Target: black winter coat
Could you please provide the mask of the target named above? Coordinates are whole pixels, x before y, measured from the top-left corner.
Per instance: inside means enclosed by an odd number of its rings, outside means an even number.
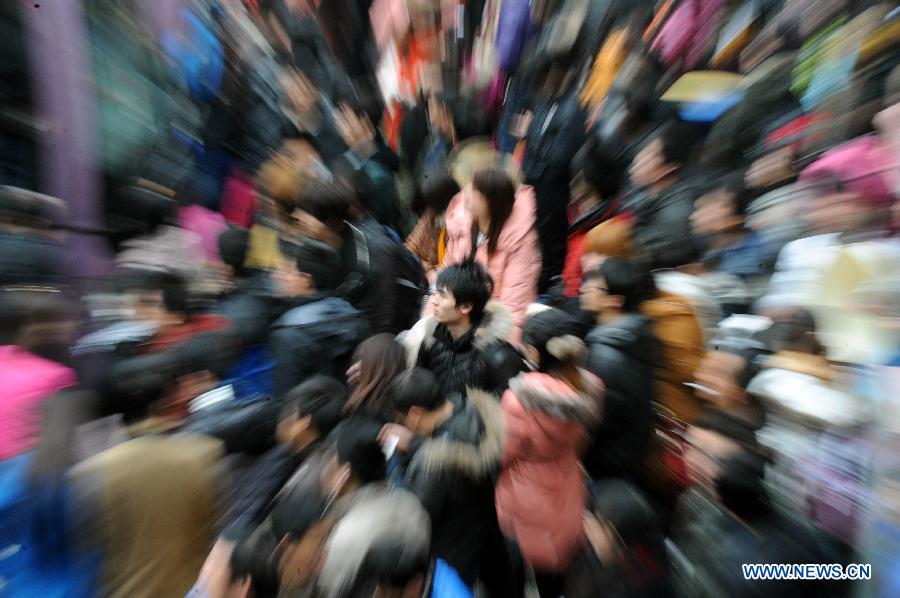
[[[422,443],[412,457],[406,476],[407,489],[419,498],[431,517],[432,529],[432,556],[446,560],[470,585],[477,579],[483,558],[489,558],[485,551],[494,547],[499,536],[494,500],[494,490],[502,452],[502,414],[499,404],[490,394],[471,389],[466,400],[455,395],[455,411],[452,417],[435,429],[433,436]]]
[[[416,352],[415,365],[429,370],[437,377],[445,394],[455,393],[463,395],[469,387],[498,393],[504,391],[507,381],[521,371],[505,372],[506,368],[499,365],[523,361],[507,340],[512,323],[510,313],[499,303],[489,301],[480,324],[458,339],[453,339],[446,326],[437,323],[432,316],[416,325],[426,327],[424,339]]]
[[[313,375],[321,374],[343,379],[356,346],[369,335],[369,327],[361,313],[343,299],[314,295],[302,299],[296,306],[285,313],[273,324],[269,344],[276,363],[274,375],[274,392],[277,399],[282,399],[287,392]]]
[[[624,209],[633,211],[636,217],[634,227],[634,236],[642,261],[652,269],[673,268],[693,262],[698,256],[698,250],[691,229],[690,218],[693,211],[693,201],[697,191],[690,185],[676,185],[657,195],[652,196],[639,191],[625,202]]]
[[[651,331],[651,320],[641,314],[627,314],[596,328],[586,338],[589,349],[587,369],[600,378],[607,387],[600,426],[594,430],[591,445],[585,455],[584,463],[592,479],[612,477],[636,478],[652,437],[653,416],[652,403],[655,399],[654,368],[661,356],[658,341]]]
[[[222,298],[219,304],[218,311],[232,322],[232,328],[239,337],[245,347],[265,342],[268,329],[272,322],[274,310],[273,291],[271,280],[268,272],[258,271],[237,281],[232,292]]]

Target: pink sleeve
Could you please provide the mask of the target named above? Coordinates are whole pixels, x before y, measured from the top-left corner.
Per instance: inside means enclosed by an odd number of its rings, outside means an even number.
[[[517,343],[525,320],[528,306],[537,300],[537,285],[542,263],[541,256],[536,233],[532,230],[507,255],[502,285],[498,298],[512,313],[515,326],[512,341]]]

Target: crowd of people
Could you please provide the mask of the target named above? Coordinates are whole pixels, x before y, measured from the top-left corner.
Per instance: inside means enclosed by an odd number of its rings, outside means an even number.
[[[135,2],[83,3],[97,93],[102,222],[89,228],[66,218],[67,205],[4,166],[0,211],[0,596],[377,598],[663,596],[890,596],[900,592],[900,242],[900,51],[900,12],[893,3],[796,0],[546,0],[307,2],[300,0],[166,0],[170,20]],[[871,564],[871,579],[751,580],[741,568],[751,563]],[[99,279],[72,275],[87,246],[107,268]]]

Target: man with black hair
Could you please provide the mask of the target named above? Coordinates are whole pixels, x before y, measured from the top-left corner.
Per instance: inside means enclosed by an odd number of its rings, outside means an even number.
[[[321,181],[309,181],[304,187],[293,216],[306,235],[332,247],[339,253],[339,263],[335,269],[342,274],[331,294],[344,298],[362,312],[375,333],[385,332],[396,333],[409,325],[409,307],[399,301],[398,279],[403,271],[400,260],[409,257],[399,253],[404,249],[388,237],[384,228],[370,215],[368,203],[372,201],[371,181],[365,173],[357,171],[348,174],[349,179],[328,183]],[[418,288],[414,288],[415,296],[419,296]]]
[[[245,345],[251,345],[263,342],[265,338],[265,333],[271,321],[273,287],[270,272],[245,266],[249,243],[249,232],[246,228],[232,227],[223,232],[219,237],[218,242],[219,251],[223,261],[230,269],[233,288],[227,295],[220,300],[218,308],[231,322],[233,327]]]
[[[120,597],[182,596],[193,586],[216,532],[225,497],[224,448],[221,441],[207,436],[184,433],[167,433],[176,422],[156,416],[164,400],[169,396],[183,366],[178,352],[164,351],[125,360],[111,370],[107,386],[108,402],[122,413],[132,439],[100,453],[77,465],[71,473],[78,535],[99,546],[102,559],[102,595]]]
[[[285,256],[281,266],[273,275],[277,293],[289,302],[290,306],[272,325],[269,345],[276,362],[274,377],[275,398],[282,399],[289,390],[316,373],[342,378],[348,367],[352,351],[368,334],[369,328],[361,313],[345,300],[333,295],[340,282],[340,256],[331,246],[308,238],[296,249],[291,257]]]
[[[747,311],[752,301],[761,293],[763,278],[772,268],[777,255],[768,248],[758,233],[746,228],[747,207],[751,198],[745,185],[743,175],[738,173],[718,182],[696,200],[691,220],[692,229],[699,245],[706,249],[700,260],[705,268],[713,276],[725,275],[734,283],[713,285],[733,290],[726,296],[717,293],[717,297],[731,313],[743,313]],[[739,292],[736,297],[733,291],[736,287]],[[754,292],[754,286],[760,292]]]
[[[434,314],[419,321],[403,338],[408,357],[408,363],[428,370],[435,374],[446,394],[455,393],[464,396],[468,387],[492,391],[505,384],[508,379],[499,381],[495,375],[501,374],[488,366],[489,362],[503,362],[502,358],[493,360],[487,355],[494,352],[516,352],[506,340],[512,327],[511,313],[501,304],[490,300],[492,281],[483,267],[471,259],[442,270],[437,279],[437,291],[430,299],[435,308]]]
[[[405,487],[419,498],[431,517],[432,527],[432,555],[445,561],[456,570],[465,582],[473,586],[486,559],[498,556],[488,551],[502,552],[502,543],[494,506],[495,477],[499,469],[502,444],[502,413],[495,399],[483,391],[469,389],[466,399],[458,395],[445,395],[437,378],[428,370],[413,368],[402,373],[392,382],[387,391],[402,426],[388,425],[382,430],[382,441],[388,441],[396,434],[398,451],[409,457]]]
[[[684,123],[673,122],[665,125],[656,134],[652,135],[635,157],[629,169],[629,174],[634,191],[622,206],[634,218],[632,237],[637,247],[640,260],[652,269],[673,268],[692,263],[697,253],[691,232],[690,219],[693,208],[694,191],[680,183],[683,176],[683,170],[690,157],[689,151],[694,134]]]
[[[639,481],[641,464],[650,446],[653,419],[652,404],[656,399],[654,376],[654,368],[661,357],[661,348],[653,333],[651,320],[640,311],[647,289],[639,266],[622,258],[610,257],[599,268],[586,274],[581,289],[581,305],[584,310],[595,315],[597,326],[586,338],[589,351],[586,367],[603,381],[606,387],[601,423],[592,433],[592,443],[584,458],[585,467],[593,479],[617,477]]]
[[[526,118],[527,128],[525,135],[526,148],[522,171],[525,183],[534,186],[537,202],[536,224],[542,253],[542,269],[539,281],[539,292],[547,291],[553,278],[561,274],[564,265],[567,222],[566,208],[569,202],[569,172],[571,161],[585,141],[586,116],[578,100],[576,85],[570,85],[576,69],[572,62],[574,55],[553,57],[544,53],[535,59],[530,102],[531,108]]]
[[[262,521],[274,498],[296,470],[321,448],[324,441],[341,420],[341,414],[347,395],[346,388],[338,380],[324,376],[314,376],[288,392],[284,399],[280,415],[271,415],[272,424],[264,427],[269,439],[276,438],[279,444],[257,457],[248,450],[245,454],[235,458],[235,469],[240,469],[240,473],[235,475],[235,481],[233,505],[226,519],[244,524],[257,524]]]

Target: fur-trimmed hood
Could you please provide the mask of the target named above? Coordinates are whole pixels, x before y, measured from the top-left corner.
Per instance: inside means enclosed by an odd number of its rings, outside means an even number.
[[[474,332],[473,344],[476,349],[483,350],[495,343],[508,341],[513,328],[513,321],[511,312],[499,301],[491,300],[485,305],[483,319]],[[435,341],[434,333],[438,325],[435,315],[429,315],[418,322],[408,331],[402,334],[401,341],[407,351],[407,365],[411,367],[415,366],[418,355],[423,346],[430,347]]]
[[[442,427],[444,432],[439,436],[426,440],[416,453],[410,466],[410,471],[417,471],[430,475],[448,472],[458,473],[475,480],[482,479],[497,472],[502,454],[503,426],[502,410],[494,395],[475,389],[469,389],[466,402]]]
[[[605,387],[601,380],[589,372],[581,370],[583,391],[577,391],[561,380],[549,375],[535,372],[523,373],[510,381],[509,389],[527,411],[540,411],[559,421],[576,421],[589,429],[599,422],[600,415],[600,402],[605,392]]]

